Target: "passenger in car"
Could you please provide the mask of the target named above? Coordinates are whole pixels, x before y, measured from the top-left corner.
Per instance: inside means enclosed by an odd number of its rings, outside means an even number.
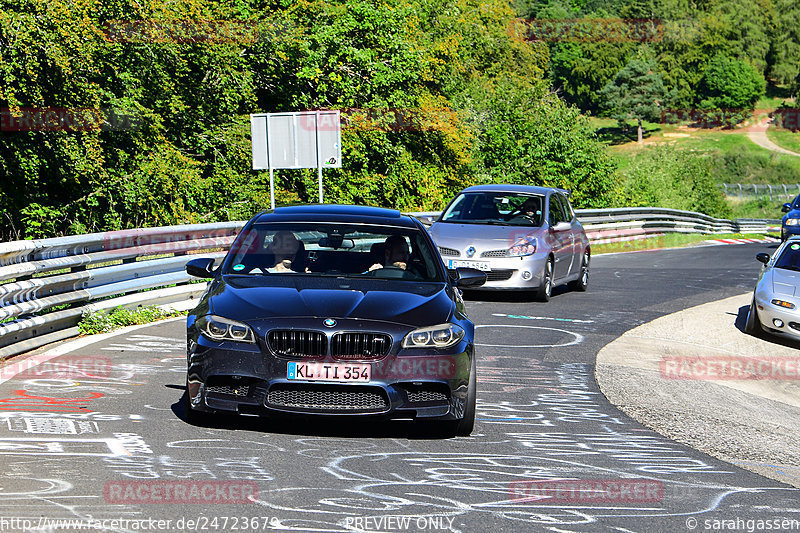
[[[375,263],[368,269],[371,271],[386,267],[394,267],[406,270],[409,257],[409,251],[407,242],[404,237],[397,235],[391,235],[384,242],[384,258],[382,263]]]

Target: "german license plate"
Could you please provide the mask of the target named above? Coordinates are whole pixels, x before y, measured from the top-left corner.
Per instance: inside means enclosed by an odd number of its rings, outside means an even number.
[[[472,268],[477,269],[483,271],[491,271],[490,263],[487,262],[477,261],[453,260],[451,259],[448,266],[449,269],[453,269],[461,267]]]
[[[316,381],[335,382],[369,382],[371,377],[371,365],[367,364],[333,363],[289,362],[287,366],[287,379],[292,380]]]

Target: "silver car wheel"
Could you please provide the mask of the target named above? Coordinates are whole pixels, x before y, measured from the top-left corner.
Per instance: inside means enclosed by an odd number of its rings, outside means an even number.
[[[553,277],[553,258],[548,258],[543,271],[542,283],[537,296],[539,301],[545,302],[549,301],[552,293]]]

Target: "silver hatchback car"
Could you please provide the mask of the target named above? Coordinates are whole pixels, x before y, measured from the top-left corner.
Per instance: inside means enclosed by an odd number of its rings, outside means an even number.
[[[465,188],[448,205],[429,230],[447,268],[469,267],[487,272],[487,282],[478,290],[535,290],[539,301],[549,301],[554,286],[566,283],[574,290],[585,291],[588,285],[590,254],[589,241],[568,200],[569,193],[561,189],[515,185],[483,185]]]

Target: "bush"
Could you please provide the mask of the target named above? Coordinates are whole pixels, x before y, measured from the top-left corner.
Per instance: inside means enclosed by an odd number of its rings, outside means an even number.
[[[724,200],[722,193],[715,185],[713,163],[709,156],[701,156],[696,153],[665,146],[645,150],[637,155],[623,171],[623,193],[626,205],[645,207],[653,206],[701,212],[715,217],[726,218],[731,217],[731,210]]]
[[[181,314],[178,312],[172,312],[166,311],[156,306],[148,306],[132,309],[126,309],[118,307],[109,313],[105,312],[96,312],[84,311],[82,318],[78,326],[81,333],[85,335],[104,333],[123,327],[140,324],[144,324]]]

